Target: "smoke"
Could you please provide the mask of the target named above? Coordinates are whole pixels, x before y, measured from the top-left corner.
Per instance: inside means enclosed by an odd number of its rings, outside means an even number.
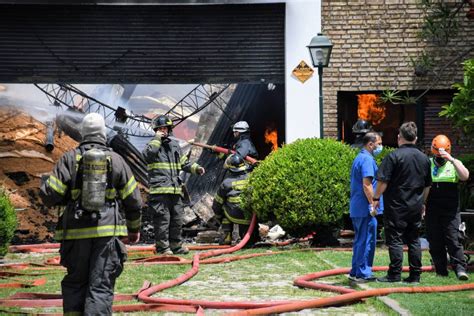
[[[54,119],[57,113],[61,112],[62,110],[56,106],[52,106],[44,94],[33,85],[29,84],[1,84],[5,89],[0,90],[0,106],[14,107],[34,117],[35,119],[44,123]]]
[[[16,108],[30,115],[39,121],[44,123],[48,121],[54,120],[57,115],[66,113],[63,108],[52,104],[44,93],[32,84],[0,84],[5,89],[0,89],[0,106],[7,106]],[[86,93],[90,93],[94,89],[96,85],[77,85],[76,87]],[[73,115],[69,110],[67,115]]]

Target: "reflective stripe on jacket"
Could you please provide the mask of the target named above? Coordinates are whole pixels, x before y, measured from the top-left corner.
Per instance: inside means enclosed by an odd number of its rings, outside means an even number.
[[[195,174],[200,166],[196,163],[189,162],[187,156],[183,155],[178,142],[169,138],[161,140],[155,137],[148,143],[143,152],[144,158],[147,164],[150,194],[182,194],[182,181],[180,177],[180,172],[183,171]]]
[[[248,178],[249,174],[245,172],[241,172],[239,173],[230,173],[228,177],[226,177],[220,186],[213,202],[213,210],[218,218],[222,218],[224,217],[233,223],[245,225],[249,225],[250,219],[245,218],[245,215],[240,205],[241,201],[241,194],[248,184]]]
[[[111,150],[102,144],[90,142],[80,144],[79,150],[71,150],[64,154],[55,166],[51,176],[41,184],[40,195],[46,206],[66,206],[58,221],[55,239],[60,240],[66,239],[70,240],[75,239],[94,238],[112,236],[127,236],[127,231],[138,232],[141,224],[141,210],[142,202],[137,183],[130,169],[121,156]],[[77,175],[78,162],[81,158],[80,152],[88,150],[94,147],[103,150],[109,158],[110,168],[107,178],[106,201],[98,219],[93,219],[87,211],[84,216],[78,218],[73,217],[80,207],[80,202],[82,181]]]

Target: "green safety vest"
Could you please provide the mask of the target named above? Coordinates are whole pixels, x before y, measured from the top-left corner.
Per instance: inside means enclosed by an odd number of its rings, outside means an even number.
[[[431,163],[431,168],[432,182],[437,182],[438,183],[442,182],[445,183],[458,183],[459,179],[453,163],[452,163],[448,161],[443,166],[439,167],[434,163],[434,159],[432,158],[430,159]]]

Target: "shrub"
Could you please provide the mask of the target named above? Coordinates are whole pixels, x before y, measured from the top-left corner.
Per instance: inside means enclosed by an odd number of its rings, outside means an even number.
[[[463,211],[467,209],[474,209],[474,154],[466,154],[459,157],[459,161],[460,159],[469,171],[470,175],[468,181],[460,183],[460,188],[459,186],[460,194],[460,209]]]
[[[382,161],[385,157],[396,149],[396,148],[384,146],[382,152],[377,156],[375,158],[377,164],[379,167]]]
[[[303,139],[287,145],[272,153],[258,165],[249,178],[249,185],[243,194],[243,208],[248,211],[254,211],[261,220],[266,220],[274,216],[281,226],[290,233],[296,236],[301,236],[312,230],[319,225],[333,225],[339,221],[344,213],[348,212],[350,189],[350,170],[352,162],[356,155],[356,151],[343,143],[329,139]]]
[[[0,256],[4,256],[8,251],[8,247],[12,238],[13,238],[17,223],[16,215],[15,210],[13,206],[10,201],[8,196],[4,189],[0,187]]]

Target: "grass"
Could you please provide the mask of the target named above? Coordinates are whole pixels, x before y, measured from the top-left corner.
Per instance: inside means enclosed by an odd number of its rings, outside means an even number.
[[[297,247],[293,247],[291,251],[285,251],[284,253],[221,264],[201,265],[199,273],[193,278],[180,286],[168,289],[153,296],[158,297],[189,299],[198,299],[220,301],[238,301],[305,300],[320,297],[328,297],[336,294],[332,293],[298,288],[291,284],[297,276],[337,267],[347,267],[351,261],[351,252],[324,252],[298,251]],[[463,292],[422,294],[394,294],[389,296],[398,301],[403,308],[407,309],[414,315],[472,315],[474,294],[472,290]],[[175,278],[190,269],[190,265],[126,265],[125,270],[117,281],[115,293],[134,293],[142,286],[144,280],[148,280],[155,284]],[[315,310],[307,310],[292,314],[315,315],[319,314],[330,315],[397,315],[376,298],[370,298],[363,303]],[[21,289],[0,289],[0,299],[17,292],[35,292],[60,293],[60,283],[65,270],[55,269],[47,274],[48,281],[45,286]],[[431,273],[423,273],[421,286],[459,284],[452,272],[448,278],[437,277]],[[40,263],[53,255],[44,255],[32,254],[28,255],[10,254],[5,258],[11,261],[23,261]],[[387,265],[389,261],[387,249],[377,249],[375,265]],[[347,276],[341,275],[325,278],[323,281],[349,286]],[[248,249],[237,254],[245,254],[272,251],[278,251],[278,249]],[[400,284],[390,284],[370,283],[370,287],[405,286]],[[424,265],[429,265],[429,254],[424,252],[423,261]],[[223,312],[207,311],[208,316]],[[17,278],[30,281],[31,276]],[[58,312],[58,309],[48,309],[47,312]],[[379,272],[376,276],[382,276],[385,272]],[[191,258],[193,254],[188,254],[185,258]],[[7,309],[11,311],[18,311],[21,309]],[[36,272],[30,269],[23,272]],[[132,302],[122,302],[120,304],[129,304]]]

